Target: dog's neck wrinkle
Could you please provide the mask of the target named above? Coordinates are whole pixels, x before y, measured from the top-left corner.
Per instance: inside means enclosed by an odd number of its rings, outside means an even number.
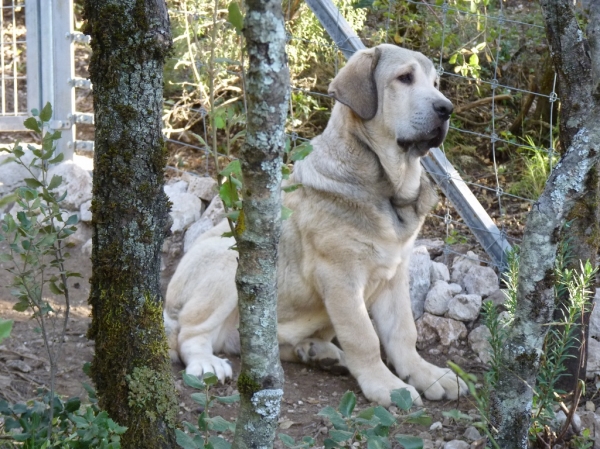
[[[402,154],[395,141],[386,142],[370,129],[370,123],[359,118],[347,106],[336,102],[327,126],[322,135],[314,138],[314,151],[305,159],[296,163],[294,180],[306,186],[318,190],[363,201],[382,199],[389,200],[394,207],[401,207],[417,200],[421,169],[419,159]]]

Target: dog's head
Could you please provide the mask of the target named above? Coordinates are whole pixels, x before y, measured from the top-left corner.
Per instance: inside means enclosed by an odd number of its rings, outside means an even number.
[[[336,100],[349,107],[367,126],[385,134],[386,140],[393,139],[403,151],[415,151],[422,156],[431,148],[439,146],[443,141],[448,131],[450,115],[453,109],[452,103],[438,90],[439,78],[431,61],[419,52],[412,51],[388,44],[383,44],[371,49],[359,51],[352,56],[330,85],[329,92]]]

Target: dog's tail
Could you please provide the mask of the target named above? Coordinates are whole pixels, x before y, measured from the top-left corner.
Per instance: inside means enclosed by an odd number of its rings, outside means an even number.
[[[177,319],[174,319],[169,316],[165,309],[163,312],[164,325],[166,333],[169,350],[168,350],[170,358],[174,362],[178,362],[180,359],[178,351],[178,336],[180,329],[180,327]]]

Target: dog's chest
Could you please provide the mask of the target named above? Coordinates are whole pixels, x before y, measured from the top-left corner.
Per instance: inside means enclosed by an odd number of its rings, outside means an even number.
[[[405,240],[400,240],[397,235],[398,230],[394,228],[390,228],[386,234],[388,238],[381,238],[381,235],[373,239],[373,252],[371,255],[371,265],[372,269],[371,278],[379,280],[390,280],[395,274],[399,265],[405,261],[410,254],[410,249],[413,239]]]

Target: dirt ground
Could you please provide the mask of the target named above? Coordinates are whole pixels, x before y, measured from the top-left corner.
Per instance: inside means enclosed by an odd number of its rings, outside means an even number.
[[[0,263],[0,317],[14,319],[12,335],[0,345],[0,397],[12,402],[23,401],[34,398],[37,387],[47,387],[49,383],[49,366],[40,333],[36,330],[38,326],[29,313],[15,312],[12,307],[15,302],[10,293],[11,275],[6,271],[7,263]],[[362,395],[355,380],[349,376],[337,376],[298,364],[284,363],[285,383],[279,430],[298,439],[304,436],[311,436],[322,442],[330,426],[328,421],[316,415],[320,410],[329,405],[336,407],[343,394],[349,390],[354,391],[358,396],[357,409],[364,408],[369,405]],[[87,303],[90,287],[91,262],[81,251],[79,244],[70,249],[70,257],[67,261],[68,269],[80,272],[84,278],[72,281],[70,290],[72,297],[70,319],[56,383],[59,395],[87,397],[81,383],[92,383],[82,370],[84,363],[92,360],[95,345],[85,337],[90,320],[90,309]],[[468,423],[455,423],[442,416],[442,412],[457,408],[466,413],[475,413],[472,399],[467,397],[459,401],[423,402],[433,421],[444,421],[443,430],[431,431],[426,427],[411,425],[401,426],[402,433],[422,436],[431,440],[442,439],[446,440],[460,437]],[[189,398],[193,390],[183,385],[180,372],[185,368],[180,364],[173,364],[172,371],[179,395],[181,421],[195,423],[201,408]],[[452,358],[473,373],[480,371],[471,354],[467,352],[462,356],[455,354]],[[228,419],[235,417],[237,406],[218,405],[211,412],[212,416],[220,415]],[[214,393],[219,395],[232,394],[236,388],[235,380],[215,387]],[[428,360],[443,366],[449,356],[423,354]],[[170,260],[164,273],[164,287],[178,260]],[[239,373],[239,357],[231,358],[235,373]],[[6,243],[0,243],[0,253],[7,251]]]

